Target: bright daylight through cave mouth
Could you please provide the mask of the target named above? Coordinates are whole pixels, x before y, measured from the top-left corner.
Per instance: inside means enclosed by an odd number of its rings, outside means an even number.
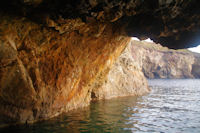
[[[200,45],[199,41],[200,29],[200,0],[194,0],[187,1],[179,0],[92,0],[2,0],[0,4],[0,133],[114,133],[200,133]]]

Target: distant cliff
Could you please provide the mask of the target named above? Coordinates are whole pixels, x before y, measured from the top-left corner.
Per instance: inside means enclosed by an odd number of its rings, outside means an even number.
[[[132,41],[132,53],[134,60],[135,60],[139,63],[142,68],[142,70],[147,78],[196,78],[200,78],[200,54],[194,53],[184,49],[182,50],[175,50],[169,49],[158,44],[145,42],[143,41]]]

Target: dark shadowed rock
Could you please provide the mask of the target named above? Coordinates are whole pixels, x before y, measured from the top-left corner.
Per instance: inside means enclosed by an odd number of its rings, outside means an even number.
[[[184,0],[2,0],[0,9],[4,12],[12,14],[16,14],[21,16],[25,16],[39,23],[43,23],[44,16],[48,16],[55,20],[61,17],[65,19],[68,18],[80,18],[86,22],[94,19],[98,21],[107,23],[110,22],[116,25],[124,26],[124,28],[129,36],[136,36],[140,38],[150,37],[154,41],[171,48],[181,48],[194,46],[198,40],[198,37],[200,33],[200,1],[198,0],[182,1]]]

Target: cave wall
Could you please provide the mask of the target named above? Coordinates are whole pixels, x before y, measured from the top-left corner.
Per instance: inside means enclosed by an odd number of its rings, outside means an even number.
[[[94,84],[94,86],[91,95],[92,93],[92,100],[108,99],[113,98],[127,96],[140,96],[145,94],[149,92],[150,90],[146,79],[142,71],[142,67],[140,65],[137,61],[133,59],[132,54],[132,43],[130,42],[126,48],[118,58],[114,64],[111,68],[106,78],[105,77],[103,82],[98,82],[98,84]],[[137,49],[138,52],[141,49]]]
[[[200,25],[200,15],[199,0],[181,1],[183,0],[123,0],[33,0],[2,0],[0,4],[0,119],[4,122],[32,122],[36,120],[49,118],[60,114],[61,112],[88,105],[91,98],[91,88],[104,81],[112,65],[130,40],[129,36],[136,36],[144,39],[148,37],[169,47],[175,48],[188,47],[190,40],[193,36],[198,36]]]
[[[49,19],[47,21],[48,27],[35,23],[25,18],[1,15],[0,26],[0,44],[0,114],[3,121],[12,122],[31,122],[36,120],[49,118],[60,114],[61,112],[85,106],[89,104],[91,97],[91,87],[94,82],[100,82],[95,78],[99,75],[105,76],[111,66],[130,40],[130,38],[123,36],[120,32],[115,30],[111,25],[101,24],[95,21],[88,24],[81,21],[81,19],[71,19],[59,20],[63,21],[64,25],[57,26],[54,22]],[[49,26],[56,26],[59,32],[54,30]]]

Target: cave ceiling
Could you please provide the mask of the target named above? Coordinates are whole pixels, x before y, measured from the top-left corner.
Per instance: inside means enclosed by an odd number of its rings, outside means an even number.
[[[111,23],[116,26],[116,29],[119,25],[125,29],[124,30],[128,36],[132,36],[137,37],[141,39],[145,39],[149,37],[156,42],[161,44],[170,48],[183,48],[192,47],[196,45],[200,42],[200,38],[198,41],[198,37],[200,33],[200,0],[2,0],[0,6],[1,12],[10,14],[23,16],[33,20],[39,23],[42,23],[42,17],[48,15],[51,19],[56,20],[60,17],[64,18],[81,18],[85,22],[91,21],[92,19],[98,21],[102,23]]]

